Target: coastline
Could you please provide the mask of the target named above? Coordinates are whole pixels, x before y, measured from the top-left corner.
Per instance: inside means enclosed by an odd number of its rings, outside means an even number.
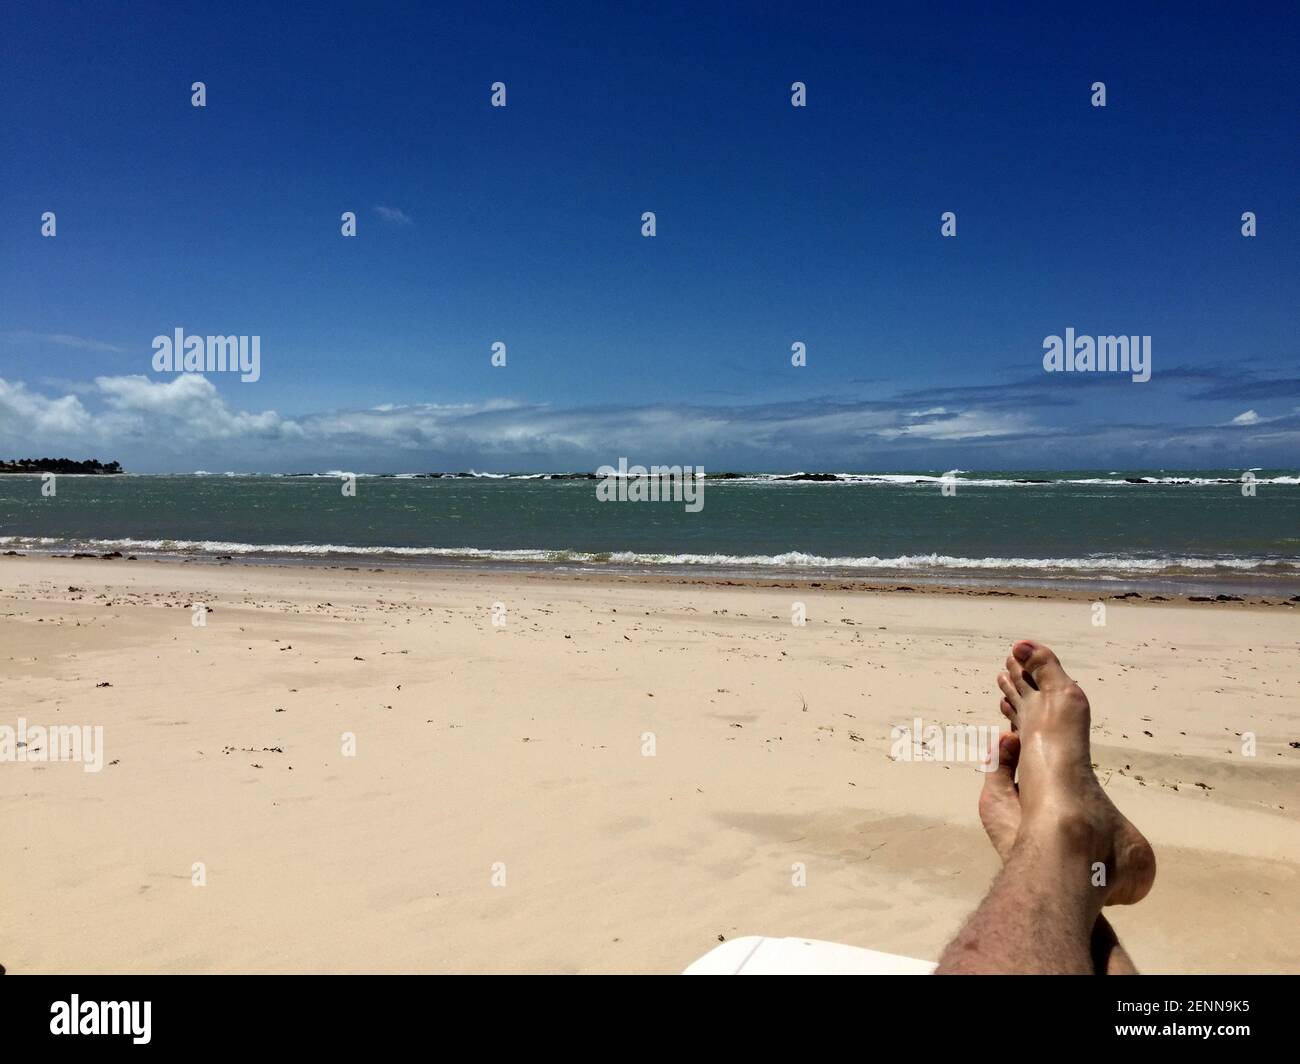
[[[160,550],[125,553],[121,550],[72,552],[33,549],[15,550],[1,539],[0,563],[27,557],[83,562],[104,560],[182,565],[208,565],[379,572],[424,572],[486,579],[516,577],[722,587],[749,586],[758,588],[815,589],[885,593],[892,592],[1067,599],[1077,601],[1139,600],[1155,605],[1166,603],[1194,603],[1200,605],[1300,608],[1300,577],[1251,577],[1247,574],[1150,575],[1066,574],[1049,577],[994,571],[986,572],[899,570],[866,574],[827,570],[769,567],[729,568],[725,566],[683,565],[590,564],[377,554],[290,555],[273,552],[226,555],[215,551],[183,553]]]
[[[128,474],[118,477],[75,476],[48,493],[28,476],[0,485],[0,553],[89,554],[281,564],[625,575],[714,580],[836,582],[871,588],[887,585],[1181,597],[1230,597],[1289,600],[1300,594],[1300,488],[1294,475],[1265,469],[1247,485],[1210,470],[1055,473],[1049,481],[1031,470],[965,474],[948,484],[936,474],[757,474],[712,482],[706,508],[694,514],[683,501],[612,504],[586,474],[465,474],[404,476]]]

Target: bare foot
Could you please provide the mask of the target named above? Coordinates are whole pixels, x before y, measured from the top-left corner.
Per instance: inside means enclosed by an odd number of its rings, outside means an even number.
[[[1084,852],[1090,862],[1104,864],[1103,904],[1133,904],[1149,892],[1156,872],[1154,853],[1146,839],[1121,815],[1102,789],[1091,767],[1089,733],[1091,708],[1081,688],[1069,678],[1051,649],[1027,640],[1015,644],[997,683],[1005,697],[1001,707],[1019,736],[1019,792],[1022,833]],[[1001,764],[984,786],[1005,772]],[[991,812],[1002,808],[990,801]]]
[[[980,819],[995,850],[1005,864],[1018,836],[1021,818],[1020,798],[1015,781],[1015,773],[1020,750],[1020,738],[1015,732],[1001,734],[998,751],[999,763],[997,770],[986,773],[978,804]]]

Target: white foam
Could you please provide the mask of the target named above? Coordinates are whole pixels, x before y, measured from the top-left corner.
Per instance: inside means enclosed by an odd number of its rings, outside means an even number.
[[[528,562],[729,568],[765,568],[786,570],[937,571],[1007,571],[1020,570],[1095,573],[1155,573],[1189,571],[1247,571],[1259,569],[1300,570],[1300,559],[1248,558],[1139,557],[1115,555],[1064,558],[986,557],[975,558],[934,554],[918,554],[889,557],[825,556],[796,551],[773,554],[662,553],[629,551],[591,552],[562,549],[516,548],[357,546],[341,544],[254,544],[219,540],[121,539],[71,540],[47,537],[2,536],[0,545],[32,548],[59,547],[70,550],[141,551],[176,554],[288,557],[358,556]]]

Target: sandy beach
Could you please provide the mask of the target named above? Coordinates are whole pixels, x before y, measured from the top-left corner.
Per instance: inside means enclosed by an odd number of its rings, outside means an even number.
[[[954,594],[495,572],[205,564],[0,556],[0,724],[103,726],[103,765],[22,762],[1,764],[0,961],[9,972],[676,972],[724,938],[755,934],[816,937],[934,960],[998,868],[975,813],[982,775],[974,764],[891,759],[892,725],[1002,725],[994,679],[1013,639],[1030,635],[1052,645],[1093,702],[1093,758],[1108,793],[1155,845],[1160,867],[1153,894],[1137,907],[1107,911],[1139,967],[1148,972],[1300,972],[1300,608],[1107,600],[1106,625],[1096,626],[1089,596]],[[791,624],[795,603],[804,603],[806,625]]]

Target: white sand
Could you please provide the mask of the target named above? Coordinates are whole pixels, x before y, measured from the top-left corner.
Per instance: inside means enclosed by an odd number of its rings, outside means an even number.
[[[1108,913],[1139,967],[1150,972],[1300,972],[1300,750],[1300,610],[1110,602],[1106,627],[1094,627],[1087,600],[727,586],[628,579],[0,557],[0,723],[103,725],[106,765],[96,774],[76,764],[0,763],[0,963],[15,972],[442,971],[676,972],[726,935],[808,936],[934,959],[985,890],[998,864],[975,817],[981,775],[973,765],[891,761],[892,724],[1002,724],[994,679],[1013,639],[1030,635],[1054,646],[1094,703],[1094,760],[1110,795],[1156,846],[1160,873],[1147,901]],[[204,628],[191,625],[193,601],[213,606]],[[791,625],[793,602],[807,603],[808,625]],[[1243,732],[1257,735],[1257,756],[1242,756]],[[506,604],[506,625],[492,626],[492,603]],[[343,733],[356,734],[356,756],[342,756]],[[192,886],[193,863],[206,865],[206,886]],[[643,756],[644,733],[654,733],[655,757]],[[791,885],[796,863],[806,868],[806,886]]]

